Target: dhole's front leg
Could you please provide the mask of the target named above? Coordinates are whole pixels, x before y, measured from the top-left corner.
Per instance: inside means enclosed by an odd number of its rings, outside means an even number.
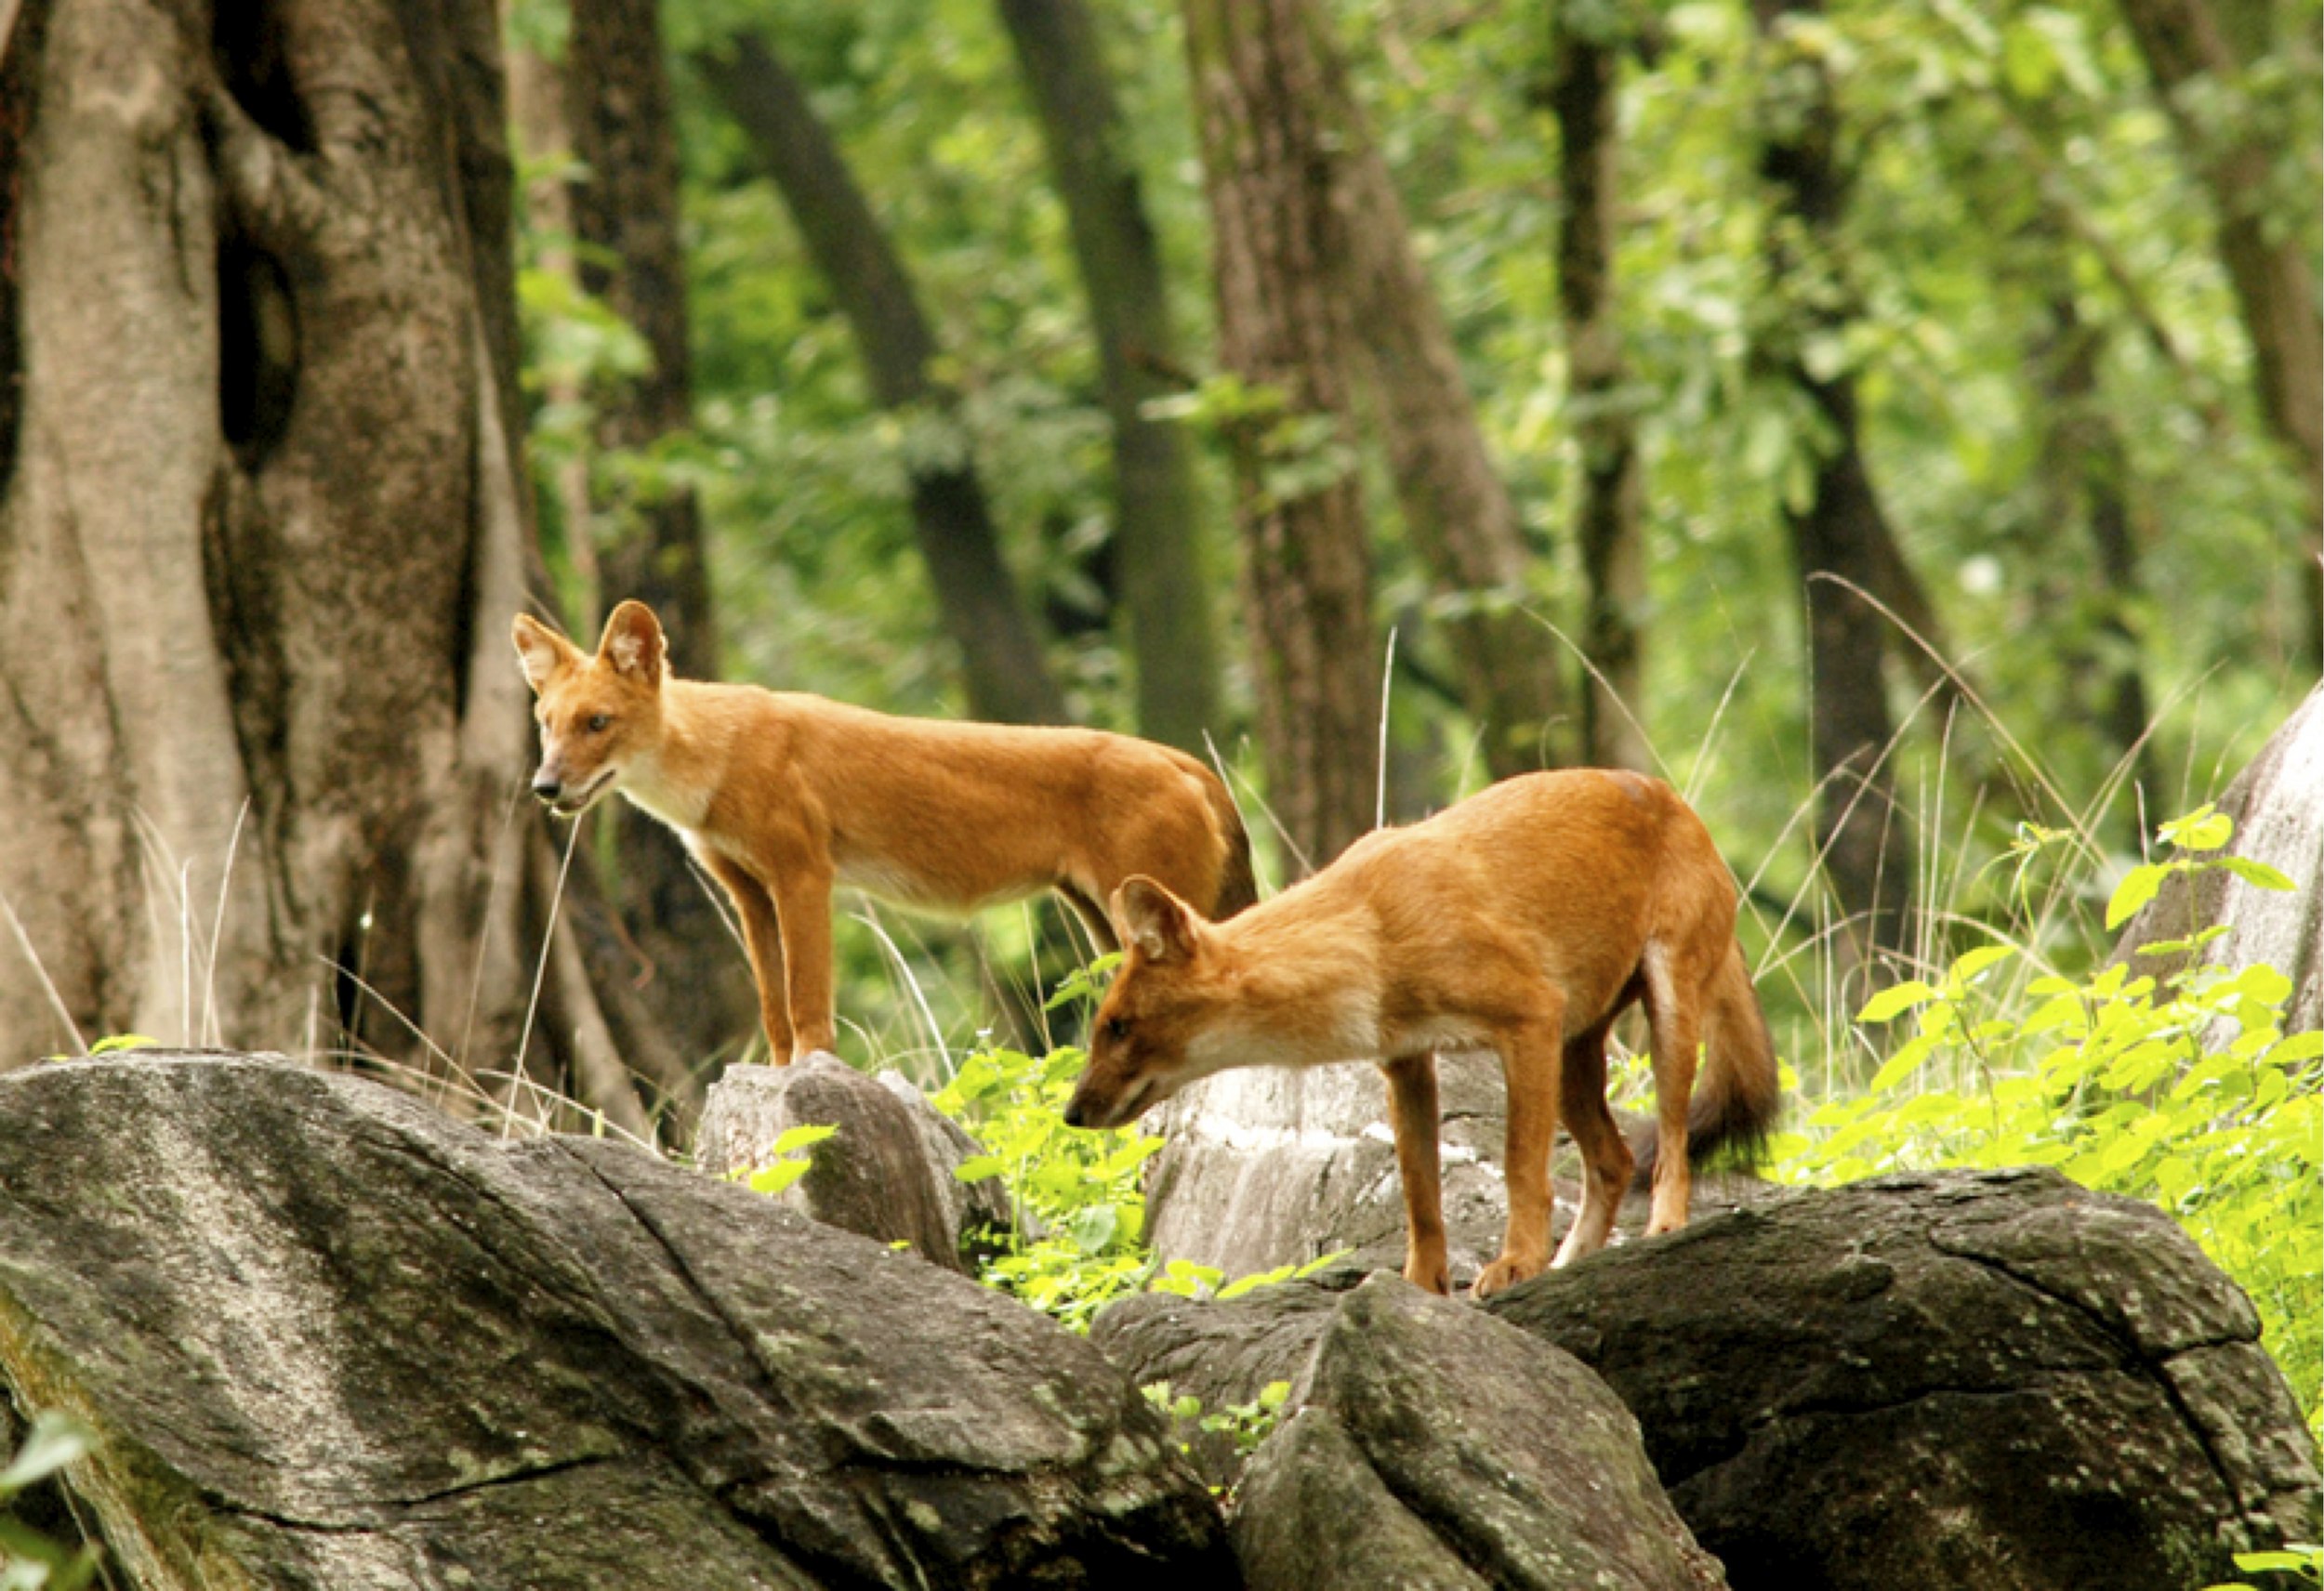
[[[1429,1051],[1381,1062],[1389,1085],[1392,1125],[1407,1219],[1407,1256],[1403,1273],[1407,1281],[1432,1293],[1449,1294],[1447,1246],[1442,1214],[1439,1135],[1440,1114],[1435,1057]]]
[[[809,865],[784,868],[774,887],[789,1012],[794,1032],[791,1054],[800,1058],[816,1051],[836,1051],[831,896],[835,877],[828,866]]]
[[[759,998],[763,1029],[770,1047],[769,1058],[772,1064],[788,1064],[793,1053],[793,1033],[787,1000],[785,960],[777,915],[772,897],[754,876],[733,862],[712,855],[705,863],[725,889],[741,920],[746,950]]]
[[[1563,1000],[1553,998],[1541,1014],[1497,1037],[1496,1045],[1503,1063],[1508,1096],[1504,1164],[1508,1199],[1508,1217],[1502,1254],[1481,1272],[1472,1291],[1479,1300],[1539,1273],[1548,1262],[1551,1205],[1549,1158],[1557,1118],[1563,1042]]]

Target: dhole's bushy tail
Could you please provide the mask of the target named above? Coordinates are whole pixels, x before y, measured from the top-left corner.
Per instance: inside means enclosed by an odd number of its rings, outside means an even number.
[[[1248,837],[1237,808],[1224,782],[1205,769],[1208,780],[1206,787],[1226,847],[1226,854],[1218,898],[1209,915],[1213,921],[1222,921],[1259,901]]]
[[[1705,1054],[1697,1076],[1688,1113],[1688,1160],[1698,1164],[1719,1154],[1746,1166],[1763,1159],[1767,1137],[1779,1113],[1779,1078],[1772,1040],[1739,944],[1733,944],[1710,983],[1701,1026]],[[1651,1119],[1631,1144],[1636,1159],[1636,1178],[1642,1185],[1651,1178],[1659,1136]]]

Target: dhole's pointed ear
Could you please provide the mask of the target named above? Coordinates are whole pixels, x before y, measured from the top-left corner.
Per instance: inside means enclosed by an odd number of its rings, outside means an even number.
[[[1109,908],[1118,938],[1125,946],[1134,946],[1148,962],[1166,963],[1191,959],[1196,951],[1202,928],[1194,911],[1161,884],[1145,875],[1133,875],[1123,882],[1113,894]]]
[[[524,677],[536,695],[561,669],[578,663],[582,655],[570,640],[529,614],[518,614],[513,621],[512,637]]]
[[[630,598],[618,604],[608,619],[599,651],[599,658],[619,673],[651,688],[658,686],[664,672],[667,648],[664,634],[654,614],[645,604]]]

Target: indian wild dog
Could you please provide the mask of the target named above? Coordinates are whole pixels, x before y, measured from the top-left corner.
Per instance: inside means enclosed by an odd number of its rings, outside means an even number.
[[[1132,874],[1157,879],[1206,914],[1226,915],[1255,900],[1247,835],[1223,783],[1192,756],[1149,742],[1086,729],[1017,727],[899,718],[805,694],[671,677],[658,619],[634,599],[614,610],[594,657],[530,615],[514,619],[514,643],[535,701],[543,754],[532,789],[557,811],[573,816],[614,790],[672,828],[734,901],[759,992],[764,1030],[776,1063],[835,1045],[830,892],[843,883],[912,907],[963,913],[1051,888],[1061,892],[1107,948],[1115,943],[1102,902]]]
[[[1407,1216],[1406,1278],[1439,1294],[1449,1286],[1440,1189],[1435,1051],[1477,1047],[1499,1053],[1508,1086],[1505,1168],[1510,1204],[1503,1251],[1475,1280],[1479,1297],[1541,1271],[1549,1256],[1551,1142],[1561,1111],[1585,1166],[1585,1204],[1555,1256],[1559,1266],[1603,1247],[1635,1167],[1652,1162],[1651,1236],[1684,1226],[1691,1194],[1690,1162],[1725,1144],[1756,1147],[1776,1116],[1778,1085],[1773,1048],[1734,930],[1736,891],[1704,824],[1667,783],[1624,771],[1578,770],[1513,777],[1417,825],[1369,834],[1318,874],[1224,923],[1208,925],[1156,879],[1129,878],[1110,901],[1126,956],[1092,1022],[1089,1063],[1064,1114],[1069,1123],[1096,1129],[1122,1125],[1192,1081],[1233,1067],[1377,1059],[1384,1069]],[[1605,1036],[1616,1017],[1638,1000],[1648,1016],[1657,1106],[1655,1137],[1627,1145],[1606,1103]],[[1709,1051],[1697,1088],[1698,1045]]]

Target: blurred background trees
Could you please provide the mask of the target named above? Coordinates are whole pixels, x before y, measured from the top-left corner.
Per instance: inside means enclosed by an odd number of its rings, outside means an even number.
[[[0,472],[7,666],[23,744],[5,798],[20,841],[0,878],[77,1021],[142,1021],[210,975],[257,1016],[284,966],[368,967],[378,1007],[333,975],[289,999],[334,1047],[427,1054],[380,1007],[438,1036],[463,998],[380,922],[462,898],[509,919],[494,985],[525,986],[562,835],[502,818],[528,753],[475,684],[495,669],[509,581],[581,630],[625,595],[661,606],[682,667],[907,712],[1101,723],[1218,755],[1277,881],[1321,862],[1380,814],[1408,819],[1522,767],[1616,760],[1665,773],[1697,800],[1749,889],[1745,930],[1789,1054],[1816,1052],[1835,994],[1945,954],[2026,877],[2028,834],[2126,859],[2157,820],[2221,784],[2301,696],[2318,667],[2317,0],[1453,0],[1131,4],[1127,0],[512,0],[499,20],[444,0],[380,57],[410,105],[412,213],[443,217],[400,254],[394,291],[445,316],[436,353],[362,375],[363,335],[324,230],[252,178],[251,150],[328,168],[334,134],[280,42],[368,16],[357,0],[293,0],[137,24],[128,0],[20,0],[0,72]],[[749,1032],[740,954],[676,847],[629,814],[595,816],[575,872],[548,1084],[615,1048],[670,1096]],[[129,234],[44,218],[88,32],[115,26],[161,55],[167,132],[72,180],[96,196],[166,148],[195,230],[153,231],[142,272],[197,244],[177,341],[90,315],[120,298]],[[960,1042],[1071,928],[1037,905],[961,934],[870,912],[842,931],[846,1011],[883,1055]],[[272,573],[332,541],[422,583],[283,587]],[[363,767],[284,762],[385,712],[396,731]],[[433,704],[403,718],[366,703],[426,655]],[[530,491],[488,518],[490,470],[522,440]],[[382,397],[355,431],[318,429],[328,391]],[[479,1006],[498,1044],[526,1024],[522,997]],[[259,866],[225,867],[243,796]],[[117,681],[159,666],[185,677],[150,701]],[[492,888],[495,846],[523,856],[521,892]],[[29,1013],[52,1003],[14,970],[0,991]],[[165,931],[223,902],[228,931]],[[344,645],[369,667],[304,678]],[[102,909],[59,904],[98,876]]]

